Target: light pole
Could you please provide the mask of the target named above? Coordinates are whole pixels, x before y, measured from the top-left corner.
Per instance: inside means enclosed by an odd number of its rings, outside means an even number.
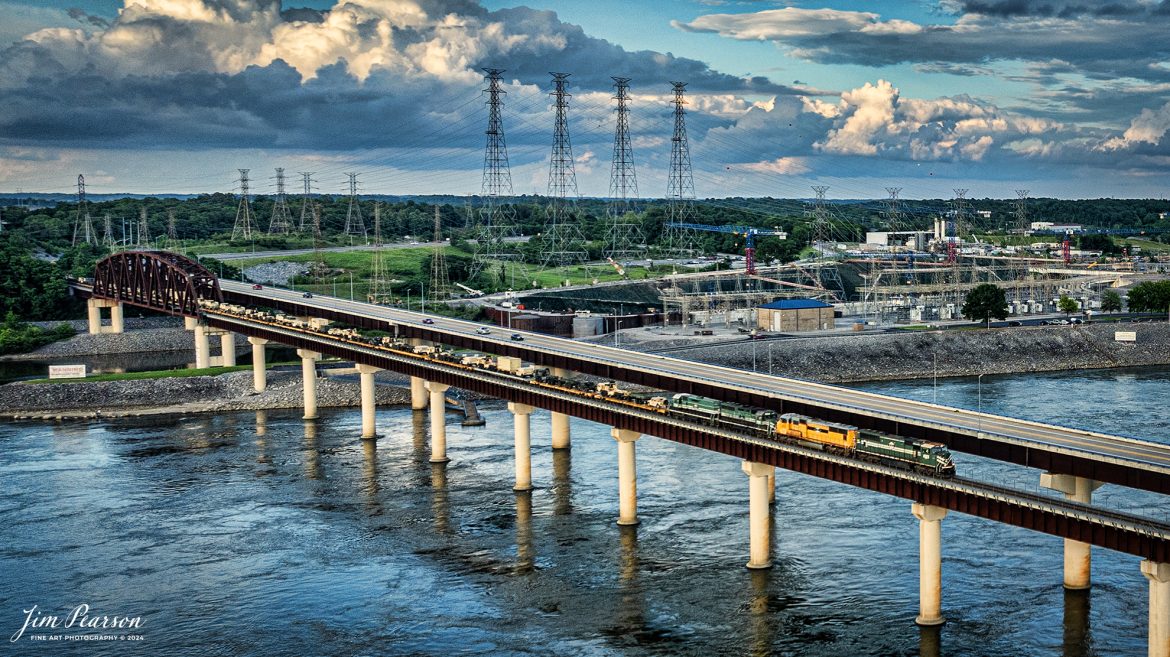
[[[933,403],[937,405],[937,352],[933,352],[933,361],[934,365],[933,370]]]
[[[981,384],[984,373],[980,373],[977,378],[977,409],[979,413],[978,430],[981,431],[982,422],[981,399]]]

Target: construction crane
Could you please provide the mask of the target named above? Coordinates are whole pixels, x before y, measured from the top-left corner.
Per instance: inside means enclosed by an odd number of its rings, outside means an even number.
[[[484,295],[484,292],[479,290],[474,289],[462,284],[458,283],[453,283],[458,287],[467,292],[469,296],[474,297],[479,297]]]
[[[725,225],[711,225],[684,223],[668,223],[667,228],[676,228],[741,235],[745,237],[745,255],[746,271],[748,275],[756,274],[755,261],[755,252],[754,237],[759,236],[767,236],[776,237],[783,240],[787,238],[787,232],[776,229],[769,229],[745,226]]]
[[[619,262],[615,261],[612,257],[607,257],[606,259],[609,263],[614,268],[618,275],[625,279],[629,278],[626,272]]]

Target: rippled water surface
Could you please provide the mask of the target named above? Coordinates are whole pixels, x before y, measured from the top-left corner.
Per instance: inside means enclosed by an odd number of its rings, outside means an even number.
[[[360,442],[358,410],[333,411],[308,424],[294,411],[107,421],[96,424],[0,424],[0,628],[7,637],[20,629],[28,608],[62,616],[83,602],[96,614],[142,617],[142,642],[40,642],[23,636],[10,654],[291,655],[990,655],[1144,655],[1147,587],[1134,557],[1094,550],[1094,588],[1089,595],[1066,595],[1061,587],[1061,540],[953,513],[944,520],[944,613],[950,621],[941,630],[921,632],[912,622],[917,609],[917,527],[908,502],[788,472],[778,473],[773,570],[747,571],[747,480],[734,459],[648,437],[637,443],[640,527],[617,528],[616,446],[604,426],[574,420],[572,454],[548,449],[548,414],[533,415],[533,494],[513,494],[511,416],[501,404],[486,404],[487,427],[463,428],[450,416],[448,467],[430,466],[425,417],[391,408],[377,415],[382,437],[376,444]],[[1149,370],[1025,376],[872,384],[865,389],[1127,434],[1170,443],[1170,414],[1165,405],[1170,375]],[[1038,473],[959,456],[962,472],[1037,490]],[[1096,494],[1103,504],[1164,516],[1160,499],[1107,486]]]

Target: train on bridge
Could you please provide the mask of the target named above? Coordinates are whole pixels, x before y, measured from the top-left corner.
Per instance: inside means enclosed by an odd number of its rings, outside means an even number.
[[[204,299],[200,301],[201,311],[233,316],[286,329],[319,334],[367,348],[372,348],[468,370],[487,371],[534,385],[589,398],[606,401],[770,440],[783,441],[826,452],[946,478],[955,476],[955,466],[949,450],[943,443],[864,430],[852,425],[828,422],[795,413],[780,414],[773,410],[742,405],[689,394],[630,390],[613,381],[598,382],[554,375],[548,368],[523,363],[519,358],[456,351],[433,345],[412,345],[406,340],[388,335],[365,334],[354,328],[330,327],[324,322]],[[393,331],[393,324],[388,321],[387,332]]]

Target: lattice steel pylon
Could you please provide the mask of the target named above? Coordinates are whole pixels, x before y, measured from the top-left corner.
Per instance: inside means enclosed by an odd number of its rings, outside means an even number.
[[[252,233],[254,229],[249,196],[250,188],[249,169],[238,169],[240,174],[239,187],[240,194],[236,217],[232,234],[232,240],[243,239],[248,240],[252,239]]]
[[[638,197],[638,190],[630,136],[628,96],[630,78],[613,77],[615,90],[614,99],[617,103],[615,132],[609,191],[610,199],[607,209],[608,227],[605,255],[615,260],[639,257],[644,252],[646,240],[639,224],[633,222],[631,215],[636,211],[635,202]]]
[[[287,234],[293,231],[293,224],[286,197],[284,169],[277,167],[275,171],[275,181],[276,191],[273,208],[268,231],[271,234]]]
[[[966,196],[969,190],[965,188],[955,188],[953,191],[955,195],[954,204],[954,236],[957,240],[961,239],[964,230],[968,228],[967,223],[967,203]]]
[[[513,194],[508,155],[502,119],[503,97],[506,93],[501,84],[504,69],[484,68],[488,87],[482,91],[487,94],[488,120],[481,191],[482,201],[478,219],[473,231],[475,242],[472,264],[468,275],[473,278],[486,271],[502,281],[503,265],[500,261],[519,261],[519,253],[508,244],[506,239],[515,236],[514,215],[512,207],[504,201]],[[513,276],[519,263],[513,264]],[[495,269],[498,264],[501,269]]]
[[[171,208],[167,210],[167,236],[168,240],[177,240],[177,223],[175,210]]]
[[[442,236],[442,230],[440,210],[439,205],[434,206],[434,240],[435,244],[432,252],[430,284],[430,298],[436,303],[450,299],[451,293],[448,266],[445,260],[444,243]]]
[[[381,203],[374,202],[374,251],[369,289],[367,300],[371,303],[385,303],[389,301],[391,296],[391,284],[387,277],[387,272],[383,248],[384,244],[381,232]]]
[[[1016,225],[1021,236],[1026,235],[1031,227],[1027,212],[1027,201],[1030,190],[1024,189],[1016,189],[1017,199],[1015,206]],[[1037,295],[1034,284],[1035,280],[1031,275],[1027,260],[1019,258],[1019,253],[1013,262],[1017,265],[1013,269],[1013,277],[1017,280],[1028,279],[1031,283],[1028,290],[1029,301],[1035,300]],[[1020,288],[1015,288],[1013,291],[1017,301],[1022,301],[1019,297],[1024,291]]]
[[[144,249],[149,249],[151,245],[151,238],[149,229],[147,208],[143,205],[140,209],[140,213],[137,230],[136,241],[137,246]]]
[[[825,196],[830,186],[818,185],[812,187],[816,196],[812,211],[812,229],[810,233],[810,245],[816,249],[818,259],[824,255],[824,245],[832,240],[831,227]]]
[[[885,187],[886,190],[889,195],[885,202],[885,208],[883,212],[888,231],[900,231],[905,229],[905,219],[901,207],[899,195],[902,190],[900,187]]]
[[[571,95],[566,90],[568,73],[550,73],[554,87],[550,94],[554,99],[555,114],[554,129],[547,192],[549,198],[545,231],[543,237],[543,267],[564,267],[579,264],[587,259],[587,253],[584,248],[584,239],[577,225],[578,220],[576,202],[578,195],[571,141],[568,129],[568,105]]]
[[[668,200],[668,224],[695,223],[696,215],[694,204],[695,192],[690,152],[685,122],[685,92],[686,82],[671,82],[673,90],[673,133],[667,196]],[[668,248],[673,254],[692,255],[696,248],[697,234],[692,228],[672,227],[667,228]]]
[[[114,247],[114,240],[112,232],[112,221],[111,216],[108,212],[105,213],[103,221],[104,225],[102,244],[108,247]]]
[[[73,246],[78,245],[79,237],[88,245],[93,244],[95,239],[86,192],[85,180],[83,175],[78,175],[77,190],[78,203],[73,232],[72,241]]]
[[[358,173],[346,173],[348,180],[348,194],[349,200],[343,234],[350,235],[360,235],[365,240],[368,236],[368,232],[363,218],[361,212],[360,201],[358,197],[358,184],[357,179]]]
[[[314,186],[313,172],[299,172],[303,179],[303,193],[299,224],[299,232],[303,233],[307,230],[312,231],[313,226],[312,207],[312,198]]]

